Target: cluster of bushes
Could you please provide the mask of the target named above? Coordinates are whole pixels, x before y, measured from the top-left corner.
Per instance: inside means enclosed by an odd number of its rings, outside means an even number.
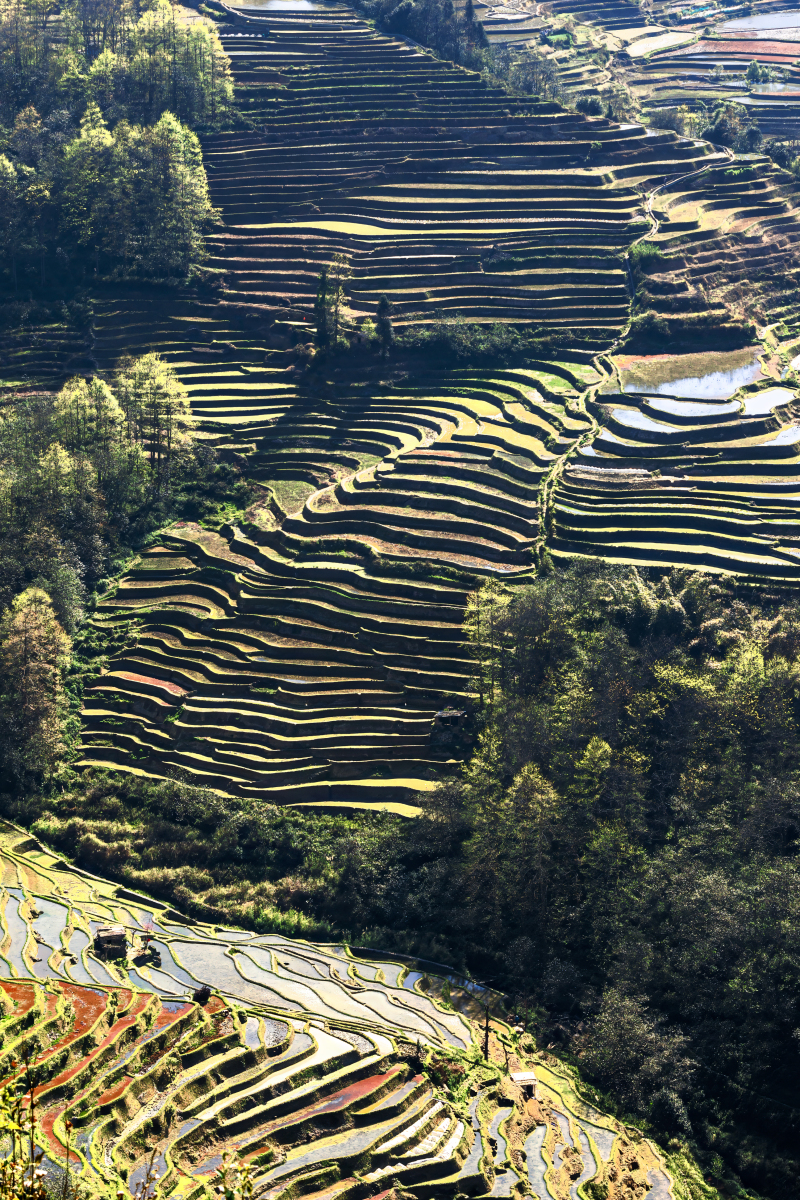
[[[462,63],[471,63],[489,45],[483,27],[475,14],[472,0],[468,0],[460,16],[452,0],[361,0],[360,6],[377,22],[390,32],[407,36],[432,49],[442,58]]]
[[[210,203],[200,147],[196,135],[170,113],[164,113],[153,126],[140,127],[121,120],[111,133],[97,105],[89,104],[75,136],[62,142],[54,126],[43,122],[33,107],[20,113],[8,143],[13,156],[0,155],[0,202],[4,218],[0,231],[7,275],[16,293],[21,283],[75,278],[75,256],[81,264],[81,277],[85,276],[87,259],[91,271],[155,278],[185,275],[204,255],[202,231],[216,215]]]
[[[775,77],[773,70],[767,64],[761,64],[756,60],[752,60],[748,66],[746,73],[746,78],[749,83],[760,83],[773,81]]]
[[[632,245],[628,252],[628,257],[632,267],[639,275],[648,274],[659,269],[663,264],[662,248],[653,243],[645,240]]]
[[[450,0],[361,0],[359,6],[383,28],[392,33],[404,35],[432,49],[441,57],[482,72],[506,83],[513,91],[546,99],[561,99],[563,92],[556,65],[534,46],[490,45],[482,25],[475,13],[472,0],[467,0],[461,15]],[[558,44],[558,36],[571,40],[567,30],[550,38]]]
[[[700,122],[700,137],[715,144],[727,146],[741,153],[753,153],[760,148],[763,136],[752,115],[744,105],[729,101],[725,101],[717,105],[711,114],[706,116],[706,123]]]
[[[733,349],[750,345],[756,340],[757,328],[754,322],[735,318],[726,307],[694,313],[664,314],[649,309],[634,316],[631,322],[625,344],[628,350],[646,350],[671,346],[685,349],[707,349],[711,344],[717,349]]]
[[[232,90],[229,62],[211,21],[182,21],[175,6],[161,0],[146,8],[127,0],[100,7],[87,0],[75,0],[57,12],[41,1],[3,0],[0,8],[0,250],[6,282],[14,289],[75,281],[89,271],[151,278],[184,277],[203,256],[202,231],[213,218],[199,143],[191,127],[217,127],[231,112]]]
[[[702,118],[693,112],[685,105],[675,107],[666,107],[652,110],[647,113],[647,122],[651,127],[659,129],[672,130],[683,136],[695,137]]]
[[[783,139],[775,138],[767,141],[761,149],[779,166],[785,170],[791,171],[796,177],[800,177],[800,141],[793,139]]]
[[[17,113],[32,104],[44,117],[56,112],[80,115],[90,103],[97,104],[111,125],[122,119],[147,125],[167,111],[194,127],[217,125],[230,111],[233,93],[230,63],[223,50],[213,22],[202,17],[187,21],[169,0],[114,0],[100,5],[93,0],[70,0],[57,8],[43,0],[2,0],[0,7],[0,119],[5,127],[12,126]]]
[[[558,333],[547,334],[540,330],[520,329],[513,325],[497,322],[487,325],[471,322],[459,315],[438,314],[431,323],[408,326],[397,338],[397,344],[402,350],[423,356],[440,366],[471,365],[492,365],[500,361],[506,365],[525,362],[532,358],[538,358],[556,349],[564,336]]]

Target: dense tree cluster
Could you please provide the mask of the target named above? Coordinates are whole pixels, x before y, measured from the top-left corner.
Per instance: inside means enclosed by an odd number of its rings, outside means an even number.
[[[108,551],[123,539],[140,534],[168,512],[177,474],[186,470],[191,459],[190,418],[185,390],[167,365],[154,353],[124,365],[112,390],[102,379],[72,378],[56,396],[40,392],[17,397],[4,407],[0,423],[0,607],[6,608],[14,594],[31,583],[50,594],[61,624],[71,632],[80,620],[83,581],[96,582],[106,569]]]
[[[460,14],[452,0],[359,0],[359,5],[388,32],[406,36],[432,49],[441,57],[482,72],[502,81],[515,92],[536,96],[541,99],[564,100],[564,93],[555,61],[534,44],[490,44],[482,24],[475,12],[472,0],[468,0]],[[565,31],[553,37],[571,38]]]
[[[715,144],[728,146],[740,153],[752,153],[758,150],[761,144],[763,135],[751,113],[744,105],[735,102],[725,101],[718,104],[708,118],[708,122],[700,131],[700,137]]]
[[[230,109],[233,91],[229,62],[212,21],[202,18],[189,19],[167,0],[144,3],[139,0],[69,0],[58,8],[44,0],[2,0],[0,7],[0,121],[11,128],[18,113],[32,105],[45,119],[56,113],[81,114],[91,102],[98,105],[110,124],[122,119],[145,124],[154,122],[166,110],[191,126],[217,124]]]
[[[185,275],[203,256],[202,231],[213,217],[199,143],[191,126],[215,126],[229,115],[232,93],[229,63],[212,22],[179,18],[175,6],[161,0],[145,10],[132,0],[77,0],[57,11],[40,0],[0,0],[0,251],[7,284],[17,293],[21,283],[41,285],[84,277],[87,271],[159,278]]]
[[[363,0],[362,6],[368,10],[370,15],[389,31],[407,36],[433,49],[443,58],[464,63],[472,61],[475,52],[487,48],[488,42],[482,24],[476,17],[472,0],[468,0],[461,14],[456,10],[453,0]]]
[[[0,415],[0,614],[0,651],[3,679],[0,712],[0,765],[18,784],[54,769],[63,749],[64,707],[61,676],[86,607],[116,558],[184,504],[187,479],[198,489],[220,470],[192,440],[190,413],[184,387],[156,354],[124,362],[112,388],[100,379],[71,378],[57,395],[37,392],[10,398]],[[232,481],[224,467],[220,486],[229,491]]]

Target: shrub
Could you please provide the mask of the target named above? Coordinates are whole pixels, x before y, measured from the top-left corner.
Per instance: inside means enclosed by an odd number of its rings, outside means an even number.
[[[543,335],[543,331],[522,331],[514,326],[496,322],[489,326],[468,322],[460,315],[449,316],[440,313],[430,325],[410,327],[398,337],[398,344],[402,349],[415,351],[435,360],[437,365],[491,365],[501,360],[505,366],[512,360],[524,362],[531,357],[537,357],[558,345],[564,335]]]
[[[628,252],[628,257],[632,266],[638,273],[645,274],[652,272],[662,261],[661,248],[650,242],[644,241],[631,246]]]
[[[588,115],[602,115],[603,111],[603,105],[599,96],[594,95],[592,96],[582,96],[576,101],[575,108],[578,112]]]

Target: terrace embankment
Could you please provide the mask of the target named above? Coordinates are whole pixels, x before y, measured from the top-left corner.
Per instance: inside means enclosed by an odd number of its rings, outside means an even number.
[[[375,803],[410,812],[439,777],[458,766],[470,744],[467,729],[435,722],[442,705],[468,708],[474,666],[462,627],[468,591],[495,570],[511,577],[530,569],[541,534],[539,490],[563,454],[591,431],[591,420],[576,407],[581,388],[601,377],[587,365],[556,363],[507,372],[462,371],[430,376],[427,387],[310,383],[281,367],[256,365],[264,350],[221,323],[214,305],[204,317],[197,308],[159,318],[144,300],[123,311],[116,303],[99,319],[98,354],[114,355],[117,344],[159,344],[185,378],[205,436],[223,456],[237,459],[264,494],[242,522],[214,533],[186,523],[171,527],[98,606],[96,619],[104,623],[138,618],[136,644],[115,657],[84,699],[84,765],[103,763],[158,775],[180,769],[196,782],[281,803]],[[202,329],[225,351],[201,368],[183,358]]]
[[[223,275],[223,289],[208,300],[171,298],[168,310],[149,296],[97,301],[93,353],[101,369],[110,372],[123,354],[159,350],[188,386],[199,434],[262,488],[262,502],[216,533],[188,524],[172,527],[103,600],[95,616],[100,622],[137,620],[135,643],[114,658],[84,701],[84,766],[102,764],[158,776],[176,772],[225,792],[285,803],[383,805],[408,814],[469,751],[469,724],[436,720],[443,706],[468,711],[474,667],[462,627],[468,592],[489,575],[524,578],[547,534],[550,488],[597,428],[581,394],[602,381],[596,352],[613,344],[629,321],[633,278],[623,253],[652,226],[645,198],[655,190],[664,258],[641,290],[661,315],[691,325],[719,247],[738,247],[728,287],[761,256],[765,273],[797,235],[792,196],[765,161],[749,160],[745,174],[731,178],[728,152],[694,140],[579,115],[502,92],[475,75],[376,32],[346,8],[227,15],[222,32],[254,130],[215,134],[204,143],[212,190],[224,220],[211,239],[212,263]],[[295,362],[296,345],[310,342],[318,273],[338,252],[350,262],[349,320],[357,325],[388,294],[400,327],[456,312],[476,322],[507,322],[562,336],[561,357],[521,370],[464,370],[404,376],[354,347],[345,367],[304,370]],[[727,292],[717,305],[714,328],[740,338],[743,323]],[[589,539],[563,538],[559,516],[555,546],[586,548]],[[764,285],[765,310],[778,294]]]
[[[736,400],[708,400],[630,393],[600,396],[591,404],[603,427],[591,445],[583,446],[569,463],[554,497],[552,548],[556,554],[591,553],[609,559],[646,565],[682,565],[775,581],[795,582],[800,576],[800,540],[797,536],[798,489],[797,480],[800,463],[800,427],[792,388],[770,387],[741,393]]]

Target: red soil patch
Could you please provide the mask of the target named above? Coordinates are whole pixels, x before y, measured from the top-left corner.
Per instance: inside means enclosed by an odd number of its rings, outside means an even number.
[[[40,1021],[46,1021],[55,1014],[59,998],[57,994],[46,994],[45,1009]],[[14,1079],[20,1077],[23,1072],[23,1068],[19,1067],[14,1071],[3,1079],[0,1079],[0,1088],[5,1086]],[[36,1022],[30,1029],[31,1032],[37,1028],[40,1022]]]
[[[115,1021],[106,1035],[92,1052],[47,1083],[36,1089],[36,1099],[64,1084],[85,1068],[86,1064],[100,1055],[104,1049],[113,1044],[132,1026],[151,1001],[151,995],[147,993],[137,995],[127,1014]],[[69,1098],[65,1099],[46,1110],[41,1120],[41,1127],[51,1152],[63,1157],[67,1149],[54,1132],[54,1124],[70,1102]],[[130,1077],[126,1076],[120,1083],[107,1091],[96,1102],[97,1107],[113,1099],[125,1089]],[[180,1014],[168,1013],[164,1015],[173,1020]]]
[[[744,38],[732,38],[728,40],[702,40],[689,47],[680,47],[665,53],[664,57],[680,55],[686,56],[707,55],[723,55],[737,57],[746,56],[763,60],[793,62],[800,56],[800,48],[797,43],[777,41],[766,41]]]
[[[124,1075],[120,1081],[97,1098],[96,1104],[98,1108],[110,1103],[119,1097],[125,1090],[133,1077],[129,1075]]]
[[[154,1026],[159,1029],[165,1028],[171,1024],[175,1023],[179,1018],[189,1013],[194,1005],[190,1002],[183,1003],[173,1011],[169,1011],[162,1007]]]
[[[15,1016],[23,1016],[34,1006],[36,991],[36,985],[32,983],[18,983],[4,980],[0,981],[0,985],[3,989],[15,1003]]]
[[[130,672],[122,671],[111,672],[109,677],[126,679],[132,682],[141,682],[167,691],[175,695],[184,696],[187,694],[185,689],[171,682]]]

